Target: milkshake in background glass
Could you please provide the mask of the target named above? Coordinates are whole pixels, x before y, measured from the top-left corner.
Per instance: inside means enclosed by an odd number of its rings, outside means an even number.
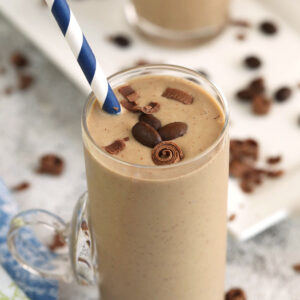
[[[186,123],[187,132],[169,142],[176,144],[182,152],[181,160],[171,164],[157,165],[152,156],[153,149],[142,144],[132,134],[132,128],[139,120],[140,114],[129,111],[124,108],[121,115],[113,116],[103,112],[92,95],[87,102],[83,118],[83,137],[89,197],[88,207],[93,234],[97,248],[99,277],[99,288],[102,300],[220,300],[224,298],[224,277],[226,246],[226,215],[229,154],[228,137],[228,114],[225,100],[222,95],[208,80],[196,73],[187,69],[174,66],[159,65],[136,68],[116,74],[109,79],[111,85],[120,101],[124,100],[118,89],[128,84],[138,96],[137,103],[142,107],[152,102],[159,102],[160,110],[152,114],[161,121],[161,126],[174,122]],[[162,96],[168,88],[178,90],[189,96],[193,101],[187,104]],[[114,155],[108,154],[104,147],[121,138],[126,148]]]
[[[125,10],[128,21],[132,24],[142,33],[149,37],[166,41],[183,43],[196,42],[206,40],[215,36],[223,30],[226,25],[228,20],[230,0],[143,0],[128,0],[125,7]]]

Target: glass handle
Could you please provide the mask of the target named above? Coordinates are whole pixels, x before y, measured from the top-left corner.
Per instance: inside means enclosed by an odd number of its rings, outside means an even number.
[[[16,260],[27,270],[32,273],[46,278],[67,281],[71,281],[72,277],[71,266],[69,252],[69,225],[64,222],[61,218],[45,210],[35,209],[22,212],[18,214],[12,219],[7,239],[9,249]]]

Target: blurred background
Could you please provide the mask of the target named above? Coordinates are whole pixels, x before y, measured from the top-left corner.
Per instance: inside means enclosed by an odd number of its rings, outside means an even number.
[[[226,282],[226,290],[235,287],[242,288],[249,300],[298,300],[300,291],[300,220],[297,216],[300,204],[300,58],[300,23],[299,18],[300,4],[293,0],[234,0],[230,2],[218,0],[209,8],[210,18],[204,20],[205,11],[198,10],[183,26],[188,28],[173,28],[172,21],[162,15],[163,22],[152,17],[139,8],[137,0],[130,4],[120,0],[70,0],[70,5],[77,17],[106,74],[110,75],[125,68],[151,63],[163,63],[181,65],[192,69],[206,76],[222,89],[229,103],[231,113],[230,134],[233,141],[243,143],[252,139],[259,154],[253,165],[254,170],[264,170],[266,175],[245,180],[239,168],[235,164],[234,148],[232,143],[231,155],[228,224],[229,231]],[[43,0],[0,0],[0,176],[10,190],[18,211],[33,208],[47,209],[67,220],[71,219],[72,210],[78,198],[86,189],[86,183],[81,140],[81,112],[90,89]],[[59,288],[59,299],[96,299],[96,290],[60,283]],[[53,154],[59,161],[60,168],[42,175],[38,171],[41,158]],[[150,26],[145,20],[159,23]],[[192,22],[193,18],[202,22]]]

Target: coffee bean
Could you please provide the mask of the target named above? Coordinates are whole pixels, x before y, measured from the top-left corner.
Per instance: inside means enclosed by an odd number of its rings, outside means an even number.
[[[262,96],[256,96],[252,102],[252,109],[253,113],[257,114],[258,115],[264,115],[268,113],[270,111],[272,103],[271,101]]]
[[[152,148],[156,145],[162,141],[162,139],[158,132],[151,126],[148,124],[144,122],[137,122],[132,129],[132,133],[135,139],[139,142],[144,145]]]
[[[246,101],[251,101],[255,95],[251,89],[247,88],[248,89],[244,89],[237,92],[236,96],[239,100]]]
[[[158,131],[163,141],[167,141],[172,140],[179,137],[184,135],[187,132],[188,126],[186,123],[180,122],[172,122],[174,123],[170,123],[160,128]]]
[[[141,114],[139,118],[139,121],[145,122],[146,123],[153,127],[156,131],[157,130],[161,127],[161,123],[159,119],[158,119],[154,116],[151,114]]]
[[[254,56],[249,56],[245,58],[244,62],[245,66],[249,68],[250,69],[256,69],[260,67],[262,63],[261,64],[261,60],[258,57]]]
[[[265,91],[265,83],[263,78],[261,77],[259,77],[254,79],[250,82],[249,87],[249,89],[251,89],[253,93],[258,94],[264,93]]]
[[[278,30],[277,26],[273,22],[267,21],[265,21],[261,23],[259,27],[261,31],[265,34],[270,35],[276,34]]]
[[[280,88],[275,92],[274,97],[277,102],[283,102],[289,98],[291,96],[292,92],[291,88],[285,86],[285,87]]]
[[[228,291],[225,295],[225,300],[246,300],[246,295],[244,291],[242,289],[238,288],[232,288],[232,289]]]
[[[130,38],[125,35],[121,34],[115,34],[117,35],[110,36],[109,39],[111,42],[118,46],[122,48],[125,48],[130,46],[132,42],[131,42]]]

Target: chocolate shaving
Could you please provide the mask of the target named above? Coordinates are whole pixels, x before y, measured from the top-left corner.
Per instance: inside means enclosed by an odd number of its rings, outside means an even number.
[[[23,191],[29,188],[30,187],[30,183],[25,181],[17,185],[12,187],[11,190],[15,192]]]
[[[118,90],[122,96],[123,96],[130,102],[136,103],[135,102],[139,97],[139,95],[133,90],[131,86],[127,85],[127,86],[120,87]]]
[[[130,102],[127,100],[121,100],[120,102],[123,107],[129,111],[132,112],[136,113],[139,112],[138,108],[140,107],[134,102]]]
[[[52,252],[59,248],[65,247],[66,243],[65,239],[62,234],[57,232],[54,236],[53,239],[52,243],[47,247],[52,251]]]
[[[109,153],[109,154],[116,155],[125,149],[126,145],[124,140],[126,139],[126,138],[124,139],[120,139],[116,140],[111,144],[109,145],[104,147],[105,151]]]
[[[185,92],[181,90],[172,88],[165,88],[167,89],[163,92],[162,96],[166,98],[178,101],[184,104],[189,105],[193,103],[193,97]]]
[[[59,175],[62,173],[64,166],[64,162],[62,158],[54,154],[49,154],[42,156],[40,159],[40,164],[38,170],[37,168],[37,172],[42,174]]]
[[[151,102],[147,105],[143,107],[139,106],[136,102],[130,102],[126,100],[123,100],[119,103],[126,109],[131,112],[138,113],[136,112],[141,112],[145,114],[150,114],[158,112],[160,108],[160,104],[156,102]]]
[[[179,146],[173,142],[168,141],[164,141],[156,145],[152,151],[152,158],[153,162],[157,165],[167,165],[176,163],[182,160],[184,157],[183,153]]]

